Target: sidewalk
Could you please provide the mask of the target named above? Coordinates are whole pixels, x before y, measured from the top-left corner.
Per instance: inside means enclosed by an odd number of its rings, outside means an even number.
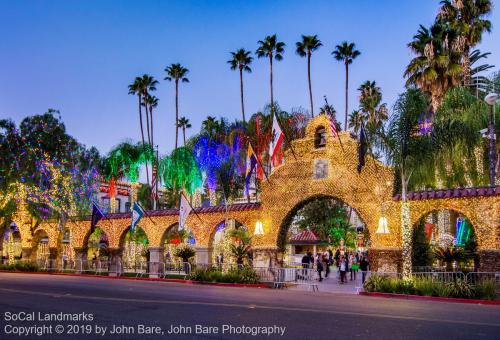
[[[350,281],[350,273],[345,274],[347,279],[348,279],[347,283],[341,284],[340,281],[340,277],[338,271],[334,270],[336,271],[331,272],[328,278],[323,278],[322,282],[317,281],[319,292],[337,293],[350,294],[357,294],[359,290],[362,290],[361,276],[361,272],[359,270],[356,274],[356,280]],[[288,288],[291,290],[298,290],[305,291],[310,288],[306,285],[298,285]],[[324,271],[321,275],[324,276]]]

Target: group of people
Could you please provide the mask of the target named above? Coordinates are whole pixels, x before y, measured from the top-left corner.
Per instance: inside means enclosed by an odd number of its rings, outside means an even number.
[[[331,271],[331,267],[336,266],[340,283],[343,284],[348,282],[347,273],[350,273],[350,280],[355,282],[357,272],[360,270],[362,274],[362,283],[364,283],[369,267],[369,263],[367,254],[356,252],[341,252],[338,248],[334,255],[333,250],[329,249],[322,253],[317,253],[315,257],[309,251],[302,259],[302,268],[315,268],[318,273],[319,281],[324,280],[322,275],[324,272],[324,278],[328,278]]]

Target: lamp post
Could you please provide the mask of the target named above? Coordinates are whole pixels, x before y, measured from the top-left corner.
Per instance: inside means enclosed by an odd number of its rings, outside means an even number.
[[[490,110],[489,125],[489,168],[490,182],[490,186],[495,186],[496,182],[496,173],[495,169],[496,165],[496,145],[495,124],[494,120],[495,114],[495,106],[499,99],[499,95],[496,93],[489,93],[484,99],[487,104],[491,106]]]

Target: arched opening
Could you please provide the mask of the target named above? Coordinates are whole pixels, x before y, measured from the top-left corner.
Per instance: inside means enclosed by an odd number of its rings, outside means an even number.
[[[22,251],[21,236],[19,229],[15,223],[11,223],[11,224],[5,227],[2,240],[2,262],[7,262],[12,263],[17,260],[21,259],[22,255]]]
[[[178,223],[175,223],[168,228],[164,233],[162,241],[164,252],[164,258],[166,263],[174,263],[189,262],[194,260],[196,240],[193,233],[192,233],[187,226],[184,230],[178,230]],[[188,255],[192,254],[192,256]]]
[[[133,231],[128,228],[123,234],[121,239],[121,243],[123,246],[122,263],[124,271],[134,268],[146,268],[147,263],[149,260],[149,252],[148,248],[149,242],[147,235],[144,230],[140,226],[136,226]]]
[[[39,230],[34,233],[33,239],[33,252],[32,256],[40,266],[44,265],[49,258],[50,254],[49,243],[49,238],[47,233],[43,230]]]
[[[108,249],[108,237],[104,231],[100,228],[96,227],[94,231],[89,235],[87,243],[87,250],[86,255],[87,253],[86,260],[98,261],[97,260],[107,261],[109,256]]]
[[[219,223],[216,227],[211,237],[209,247],[211,250],[211,262],[221,267],[228,268],[235,265],[251,265],[253,259],[250,246],[250,238],[249,229],[240,222],[234,219],[228,219]]]
[[[318,126],[315,131],[314,144],[315,149],[322,148],[326,146],[327,136],[326,130],[324,126]]]
[[[359,259],[366,252],[370,245],[370,235],[366,225],[357,211],[343,201],[331,196],[313,196],[301,202],[289,211],[282,223],[278,237],[278,246],[281,253],[283,265],[288,266],[300,266],[306,260],[311,261],[311,256],[326,256],[330,262],[338,262],[341,256],[347,258],[351,255]],[[303,258],[308,254],[308,259]]]
[[[435,210],[422,216],[413,226],[412,237],[412,256],[413,270],[416,272],[440,270],[453,271],[471,271],[477,268],[478,260],[476,251],[477,245],[476,238],[473,225],[467,217],[457,211],[446,209]]]

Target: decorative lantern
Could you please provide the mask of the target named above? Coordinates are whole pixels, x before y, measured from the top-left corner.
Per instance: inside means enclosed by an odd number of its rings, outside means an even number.
[[[257,220],[256,224],[255,225],[254,235],[256,236],[260,236],[264,235],[263,224],[260,220]]]

